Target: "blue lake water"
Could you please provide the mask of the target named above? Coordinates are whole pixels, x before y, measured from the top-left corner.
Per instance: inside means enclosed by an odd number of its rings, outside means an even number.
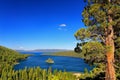
[[[20,61],[20,63],[14,66],[15,71],[16,70],[23,69],[26,67],[35,67],[39,66],[43,69],[48,69],[50,67],[53,69],[51,70],[55,70],[55,69],[64,71],[65,69],[65,71],[74,72],[83,72],[85,67],[86,68],[89,70],[93,68],[91,67],[87,64],[85,63],[83,59],[70,57],[56,56],[40,55],[45,53],[37,52],[21,52],[25,54],[27,53],[30,54],[35,54],[31,56],[24,60]],[[54,60],[54,64],[49,64],[44,61],[48,59],[48,58],[52,58]]]

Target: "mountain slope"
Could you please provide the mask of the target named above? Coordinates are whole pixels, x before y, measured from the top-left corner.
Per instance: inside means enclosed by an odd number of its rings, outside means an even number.
[[[29,55],[27,55],[19,54],[19,53],[11,49],[1,46],[0,47],[0,74],[2,70],[5,66],[9,66],[13,67],[14,64],[15,66],[16,62],[17,64],[19,60],[24,59]]]

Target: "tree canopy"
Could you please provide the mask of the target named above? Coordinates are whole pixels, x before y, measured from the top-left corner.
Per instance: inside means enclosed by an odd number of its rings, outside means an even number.
[[[80,53],[85,54],[85,55],[84,59],[90,62],[94,63],[98,61],[98,64],[101,58],[101,61],[103,57],[101,56],[104,56],[104,63],[106,60],[106,74],[105,79],[108,80],[115,80],[115,76],[114,63],[114,55],[115,57],[115,64],[120,65],[120,61],[119,63],[120,57],[120,0],[85,0],[86,5],[82,13],[83,18],[82,20],[86,27],[87,28],[82,28],[77,31],[74,35],[76,39],[81,41],[81,45],[84,42],[86,42],[86,44],[82,45],[82,52]],[[117,68],[117,72],[116,75],[118,73],[118,69]],[[111,67],[113,68],[110,68]]]

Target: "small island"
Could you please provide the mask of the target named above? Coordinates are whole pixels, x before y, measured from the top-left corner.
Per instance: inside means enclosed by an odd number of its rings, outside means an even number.
[[[54,62],[51,58],[49,58],[44,62],[51,64],[55,63]]]

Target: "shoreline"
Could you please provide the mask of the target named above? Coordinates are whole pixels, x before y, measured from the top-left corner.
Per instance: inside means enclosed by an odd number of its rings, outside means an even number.
[[[75,76],[76,76],[77,80],[79,80],[79,79],[82,74],[83,73],[76,73],[78,72],[72,74]]]

